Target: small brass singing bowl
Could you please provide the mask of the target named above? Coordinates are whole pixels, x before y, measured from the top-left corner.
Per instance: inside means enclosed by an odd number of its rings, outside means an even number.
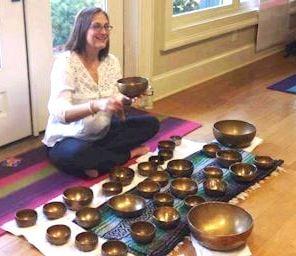
[[[216,156],[217,151],[221,150],[220,149],[220,148],[217,144],[211,143],[209,144],[207,144],[203,146],[203,153],[207,156],[211,158],[215,158]]]
[[[223,196],[226,192],[227,187],[227,183],[221,179],[215,178],[208,178],[210,179],[206,179],[203,184],[204,190],[207,195],[211,197],[218,197]]]
[[[191,208],[195,206],[205,202],[205,199],[203,197],[195,195],[191,195],[187,196],[184,200],[184,204],[187,208]]]
[[[80,210],[76,212],[76,216],[75,220],[78,225],[86,229],[88,229],[94,227],[100,223],[101,217],[100,213],[96,208],[86,207],[85,207]]]
[[[117,80],[117,84],[118,90],[124,95],[130,98],[133,98],[138,97],[144,93],[148,87],[148,81],[146,78],[140,77],[128,77]]]
[[[153,173],[157,171],[157,165],[151,162],[142,162],[138,164],[138,173],[143,176],[147,176],[147,177]]]
[[[156,182],[152,180],[148,179],[145,179],[145,180],[139,183],[136,188],[137,188],[138,193],[145,198],[152,198],[154,194],[160,191],[160,185]]]
[[[108,200],[108,205],[118,216],[125,217],[136,217],[142,214],[145,209],[146,205],[145,200],[143,197],[132,194],[120,194],[122,195],[117,195]]]
[[[33,226],[36,224],[37,218],[37,213],[35,210],[31,209],[23,209],[18,211],[17,211],[15,215],[15,219],[18,226],[19,227],[28,227]]]
[[[174,204],[174,198],[171,194],[167,193],[159,192],[161,193],[158,193],[154,194],[153,199],[153,203],[154,203],[156,207],[165,206],[173,206]]]
[[[75,187],[71,187],[67,189],[63,192],[63,198],[68,208],[74,211],[80,210],[82,208],[90,204],[93,198],[93,193],[91,189],[87,187],[79,186]]]
[[[128,248],[126,244],[118,240],[110,240],[104,243],[103,244],[101,248],[102,254],[102,256],[126,256],[128,253]]]
[[[169,160],[169,159],[173,158],[173,150],[167,149],[160,149],[158,152],[158,156],[160,157],[165,161]]]
[[[176,145],[174,141],[170,140],[161,140],[163,141],[159,141],[158,144],[158,148],[159,150],[166,149],[174,151],[172,150],[174,150]]]
[[[273,167],[275,162],[270,156],[255,156],[255,160],[254,163],[259,169],[263,169],[264,170],[269,169]]]
[[[60,218],[64,216],[67,210],[65,204],[61,202],[49,202],[43,206],[43,212],[47,219],[51,220]]]
[[[230,165],[237,162],[241,162],[242,161],[242,157],[240,153],[238,151],[234,150],[221,150],[216,153],[216,159],[217,159],[219,164],[224,167],[227,168],[229,168]]]
[[[172,160],[168,162],[167,166],[167,170],[173,178],[174,177],[190,177],[193,171],[194,167],[191,161],[184,159],[175,159],[177,160]]]
[[[102,185],[102,190],[104,195],[109,196],[120,194],[122,191],[122,184],[120,182],[116,182],[110,181],[111,182],[107,182]]]
[[[153,163],[157,165],[160,165],[164,164],[164,159],[158,155],[154,156],[149,157],[148,161]]]
[[[75,239],[75,245],[80,251],[87,252],[93,251],[97,247],[98,243],[98,236],[95,234],[91,232],[82,232],[77,235]]]
[[[109,175],[109,177],[110,181],[119,182],[124,186],[125,186],[129,185],[132,181],[134,177],[135,173],[134,172],[131,168],[125,167],[117,167],[113,169],[112,169]]]
[[[196,182],[193,180],[192,179],[183,177],[184,178],[178,178],[174,179],[171,183],[171,187],[170,188],[172,193],[178,198],[182,199],[189,195],[191,195],[196,194],[198,190],[198,186]]]
[[[132,223],[130,227],[131,227],[131,235],[133,239],[137,242],[142,244],[146,244],[151,242],[155,236],[156,228],[154,224],[150,222],[146,221],[138,221],[133,223]]]
[[[169,138],[174,142],[176,146],[180,146],[182,141],[182,137],[177,135],[174,135]]]
[[[168,183],[169,179],[169,175],[168,172],[164,171],[158,171],[154,173],[152,173],[149,177],[149,179],[158,183],[161,187],[165,187]]]
[[[70,238],[71,234],[71,231],[69,227],[65,225],[53,225],[47,229],[46,234],[47,241],[51,244],[59,246],[60,245],[66,244]]]
[[[165,229],[171,229],[177,226],[180,220],[180,215],[178,211],[174,208],[169,206],[162,206],[157,208],[156,208],[154,212],[153,213],[153,218],[156,223],[160,228]]]
[[[236,181],[241,182],[250,182],[254,180],[256,178],[257,174],[257,167],[254,165],[246,163],[235,163],[231,165],[229,169],[232,176]]]
[[[220,180],[223,176],[223,172],[222,169],[214,166],[208,166],[203,169],[204,176],[207,178],[220,178]]]

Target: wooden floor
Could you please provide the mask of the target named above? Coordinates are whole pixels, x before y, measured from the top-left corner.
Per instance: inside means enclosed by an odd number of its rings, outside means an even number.
[[[187,119],[200,121],[204,126],[187,137],[199,141],[209,142],[213,139],[212,126],[217,120],[226,119],[239,119],[249,121],[257,127],[257,136],[264,138],[264,143],[256,148],[255,153],[283,159],[286,172],[265,182],[260,189],[251,193],[248,199],[239,204],[253,215],[255,226],[249,239],[248,244],[253,254],[257,256],[289,256],[296,255],[296,222],[295,218],[296,208],[296,156],[296,95],[266,89],[267,86],[283,79],[288,76],[296,73],[296,58],[285,59],[278,54],[246,67],[214,79],[155,103],[155,112]],[[41,255],[38,251],[32,248],[27,242],[22,239],[6,234],[0,238],[0,256],[7,255]],[[7,147],[0,149],[0,159],[25,150],[33,144],[35,146],[39,144],[39,139],[30,138]],[[188,242],[181,252],[186,252]]]

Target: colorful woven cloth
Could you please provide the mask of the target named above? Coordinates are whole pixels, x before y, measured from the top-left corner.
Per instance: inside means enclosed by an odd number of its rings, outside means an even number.
[[[152,215],[155,208],[151,200],[146,200],[147,207],[142,215],[136,218],[123,218],[116,216],[106,203],[99,208],[102,215],[102,222],[96,227],[91,230],[97,234],[97,235],[106,239],[117,239],[122,241],[127,244],[131,252],[137,255],[145,255],[156,256],[165,255],[173,249],[189,232],[186,222],[186,215],[188,211],[184,205],[182,200],[175,198],[174,207],[178,210],[182,217],[179,225],[175,228],[167,231],[157,228],[156,236],[152,242],[146,245],[138,244],[131,238],[130,231],[130,224],[139,220],[147,220],[153,222]],[[198,182],[198,194],[206,199],[206,201],[222,201],[226,202],[233,198],[240,193],[249,187],[270,174],[275,169],[265,170],[259,170],[259,173],[257,177],[254,181],[246,183],[238,183],[234,181],[230,174],[228,169],[223,169],[223,179],[228,183],[227,190],[224,196],[212,198],[206,195],[205,194],[202,183],[205,179],[202,170],[206,165],[219,166],[215,159],[206,157],[201,151],[199,151],[186,158],[192,162],[194,166],[194,170],[192,178]],[[254,157],[252,154],[245,151],[239,150],[243,158],[243,162],[248,163],[253,163]],[[165,192],[169,191],[169,185],[161,190]],[[130,193],[137,193],[135,189]]]
[[[288,93],[296,94],[296,75],[293,75],[283,80],[268,87],[266,88]]]
[[[79,185],[90,186],[97,183],[106,177],[104,176],[94,179],[83,179],[67,175],[57,170],[48,160],[45,147],[39,147],[23,154],[6,159],[0,163],[0,225],[13,218],[16,211],[25,208],[35,208],[40,205],[61,194],[66,187]],[[160,122],[160,130],[156,136],[146,143],[154,150],[159,140],[168,138],[172,135],[178,135],[183,136],[196,129],[202,126],[200,123],[188,121],[176,118],[156,115]],[[137,111],[134,115],[144,112]],[[4,233],[0,228],[0,234]]]

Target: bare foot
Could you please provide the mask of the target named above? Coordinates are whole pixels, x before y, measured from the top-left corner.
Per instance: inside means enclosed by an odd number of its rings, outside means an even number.
[[[87,177],[91,178],[95,178],[99,176],[99,172],[95,169],[87,169],[89,170],[85,170],[84,172]]]
[[[130,157],[131,159],[137,157],[144,155],[150,151],[149,147],[144,145],[143,145],[141,146],[140,146],[131,150],[130,153]]]

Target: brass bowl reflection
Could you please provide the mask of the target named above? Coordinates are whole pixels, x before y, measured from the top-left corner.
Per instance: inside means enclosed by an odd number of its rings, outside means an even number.
[[[16,222],[19,227],[29,227],[35,225],[37,220],[37,213],[35,210],[31,209],[23,209],[16,212],[15,217]]]
[[[146,204],[144,198],[136,195],[130,194],[121,194],[123,195],[118,195],[111,198],[108,202],[108,206],[118,215],[124,217],[136,217],[142,214],[146,206]]]
[[[171,183],[171,187],[170,188],[172,193],[177,197],[182,199],[189,195],[191,195],[196,194],[198,190],[198,186],[196,182],[193,180],[192,179],[183,177],[184,178],[178,178],[174,179]]]
[[[269,156],[255,156],[255,160],[254,163],[259,169],[263,169],[263,170],[272,168],[275,164],[275,161]]]
[[[129,185],[132,181],[134,177],[135,173],[134,172],[131,168],[125,167],[115,167],[114,170],[113,168],[109,174],[109,177],[110,181],[119,182],[124,186],[125,186]]]
[[[67,210],[65,204],[61,202],[49,202],[43,206],[43,212],[46,217],[51,220],[53,219],[57,219],[63,217]]]
[[[220,165],[227,168],[232,164],[237,162],[241,162],[242,161],[242,157],[240,153],[238,151],[234,150],[221,150],[217,152],[216,155],[217,160]]]
[[[174,142],[176,146],[180,146],[182,141],[182,137],[177,135],[174,135],[169,138]]]
[[[178,211],[174,208],[169,206],[162,206],[157,208],[156,208],[154,212],[153,213],[153,218],[156,223],[160,228],[165,229],[171,229],[177,226],[180,220],[180,215]]]
[[[158,171],[153,173],[149,176],[149,180],[150,178],[151,180],[156,182],[162,187],[163,187],[167,185],[169,180],[169,176],[168,172],[164,171]]]
[[[156,229],[155,225],[147,221],[138,221],[131,224],[131,235],[134,240],[139,243],[146,244],[151,242],[155,236]]]
[[[203,153],[207,156],[211,158],[215,158],[216,156],[216,152],[220,150],[220,148],[217,144],[213,143],[209,143],[211,144],[207,144],[203,146]]]
[[[158,156],[160,157],[165,161],[169,160],[169,159],[173,158],[173,150],[167,149],[162,149],[158,151]]]
[[[197,239],[200,244],[212,250],[226,251],[235,249],[244,245],[252,230],[253,226],[253,220],[250,214],[240,207],[226,203],[218,202],[207,202],[192,208],[187,215],[187,220],[190,229],[195,238]]]
[[[110,240],[104,243],[103,244],[101,248],[102,254],[102,256],[126,256],[128,253],[128,248],[126,244],[118,240]]]
[[[213,127],[213,132],[214,136],[217,140],[217,141],[226,146],[243,148],[249,146],[254,138],[256,134],[256,128],[254,125],[244,121],[238,120],[223,120],[215,123]]]
[[[145,198],[152,198],[154,194],[160,191],[160,185],[156,182],[152,180],[148,179],[145,179],[145,180],[139,183],[138,184],[136,187],[139,194]]]
[[[107,182],[102,185],[102,190],[104,195],[109,196],[120,194],[122,191],[122,184],[119,182],[114,182],[110,181],[112,182]]]
[[[118,90],[124,95],[130,98],[138,97],[144,93],[148,87],[148,81],[146,78],[140,77],[127,77],[118,80],[117,83]]]
[[[153,163],[157,165],[160,165],[164,164],[164,159],[158,155],[154,156],[149,157],[148,161]]]
[[[151,162],[142,162],[138,164],[138,173],[143,176],[148,176],[157,171],[157,165]]]
[[[76,216],[75,220],[78,225],[82,227],[87,229],[91,228],[95,226],[100,222],[101,218],[100,213],[96,208],[85,207],[80,210],[76,212]]]
[[[174,151],[172,150],[174,150],[176,145],[174,141],[170,140],[161,140],[163,141],[159,141],[158,144],[158,148],[159,150],[166,149]]]
[[[226,192],[227,187],[227,183],[221,179],[215,178],[209,178],[205,180],[203,184],[204,190],[207,195],[211,197],[218,197],[223,196]]]
[[[257,174],[257,170],[256,166],[251,164],[245,163],[235,163],[231,165],[229,169],[232,176],[236,181],[243,182],[250,182],[254,180],[256,178]]]
[[[93,251],[97,247],[98,243],[98,236],[95,234],[91,232],[82,232],[77,235],[75,239],[75,245],[80,251],[87,252]]]
[[[208,166],[203,169],[203,172],[206,178],[222,178],[223,176],[223,172],[221,168],[213,166]]]
[[[71,231],[69,227],[65,225],[53,225],[48,228],[46,232],[46,237],[49,243],[53,244],[54,245],[62,245],[67,243],[70,238],[71,234]]]
[[[75,187],[71,187],[66,189],[63,193],[63,198],[65,202],[69,209],[76,211],[90,204],[93,198],[93,193],[91,189],[87,187],[79,186]]]
[[[184,204],[187,208],[191,208],[195,206],[205,202],[205,199],[203,197],[195,195],[191,195],[187,196],[184,200]]]
[[[165,206],[173,206],[174,202],[174,198],[171,194],[167,193],[159,192],[161,193],[156,193],[153,197],[153,201],[156,207]]]
[[[173,178],[174,177],[190,177],[193,171],[194,167],[191,161],[184,159],[175,159],[177,160],[172,160],[168,162],[167,166],[167,170]]]

